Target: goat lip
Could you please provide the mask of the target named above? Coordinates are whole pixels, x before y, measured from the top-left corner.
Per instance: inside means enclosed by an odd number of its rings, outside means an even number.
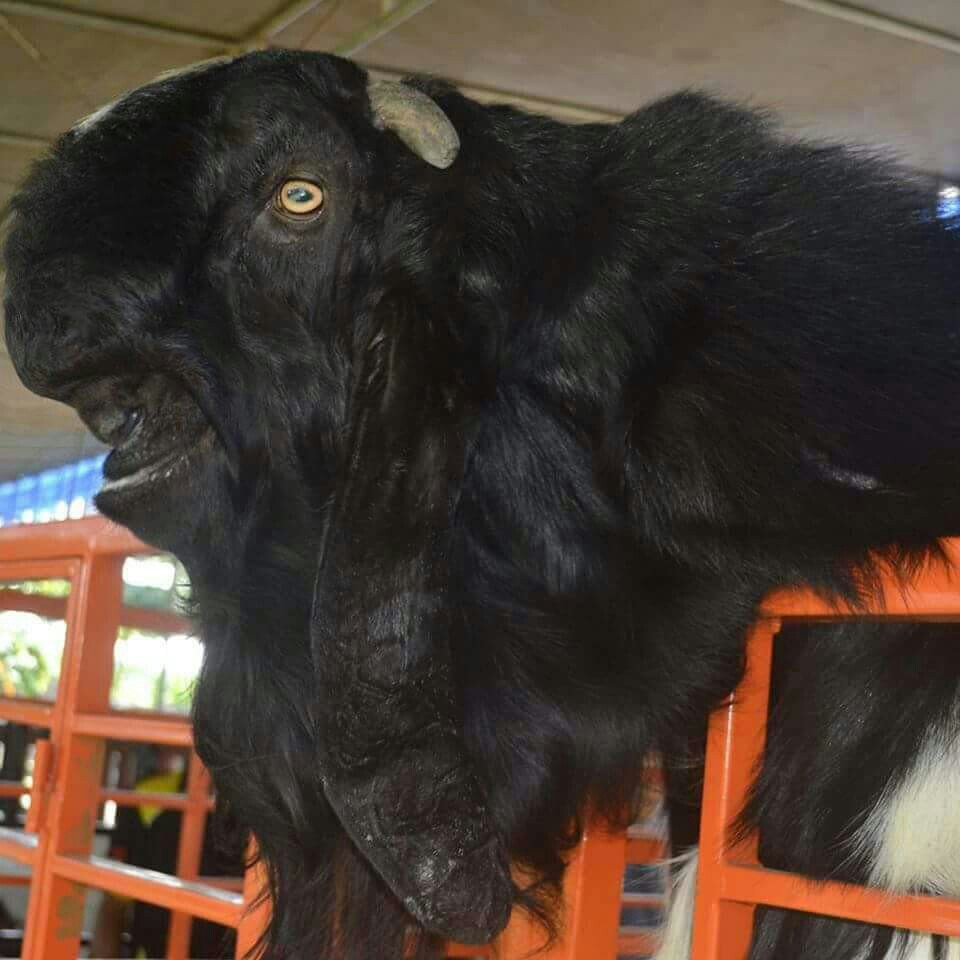
[[[172,475],[181,461],[186,459],[189,451],[173,451],[129,473],[113,479],[106,479],[99,490],[100,495],[118,492],[122,490],[137,488],[145,484],[149,484],[161,479],[165,479]]]
[[[104,478],[107,483],[119,482],[143,471],[151,469],[178,451],[176,446],[166,443],[159,450],[155,437],[143,437],[143,430],[138,428],[132,435],[112,450],[104,465]]]
[[[152,486],[169,479],[178,473],[208,435],[210,431],[203,431],[198,439],[182,447],[168,448],[149,461],[138,465],[134,469],[117,476],[106,476],[97,496],[111,496],[128,492],[139,491],[143,488]]]

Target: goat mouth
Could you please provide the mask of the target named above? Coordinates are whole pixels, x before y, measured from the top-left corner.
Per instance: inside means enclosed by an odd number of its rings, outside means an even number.
[[[184,473],[194,456],[204,447],[209,446],[213,431],[207,426],[187,442],[169,446],[156,452],[144,448],[147,444],[138,444],[136,432],[129,442],[114,450],[108,457],[104,467],[104,481],[97,496],[98,504],[103,497],[110,503],[115,498],[128,494],[141,493],[172,481]]]
[[[184,465],[192,451],[198,444],[194,443],[184,450],[173,450],[159,456],[154,460],[131,472],[105,480],[101,487],[100,494],[109,494],[124,490],[130,490],[169,479]]]
[[[164,373],[154,372],[143,375],[130,374],[93,378],[81,381],[73,390],[69,401],[94,435],[112,448],[103,466],[104,481],[98,494],[97,503],[104,497],[109,508],[122,494],[127,496],[154,488],[180,474],[194,453],[212,432],[211,426],[190,394],[175,380]]]

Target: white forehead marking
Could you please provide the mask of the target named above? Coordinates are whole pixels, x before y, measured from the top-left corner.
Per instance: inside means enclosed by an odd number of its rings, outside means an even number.
[[[211,58],[162,72],[152,80],[137,89],[141,89],[180,76],[201,72],[217,65],[231,61],[235,57],[226,55]],[[79,134],[87,133],[119,104],[123,101],[128,94],[124,94],[120,97],[99,108],[73,125],[72,131]]]

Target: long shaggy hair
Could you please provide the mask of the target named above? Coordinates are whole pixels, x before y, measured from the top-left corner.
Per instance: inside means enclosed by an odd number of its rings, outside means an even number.
[[[856,599],[868,593],[879,559],[907,573],[960,526],[960,278],[957,237],[934,219],[930,186],[864,151],[787,139],[768,116],[694,92],[669,96],[614,124],[573,125],[471,100],[436,80],[410,79],[396,102],[417,116],[384,110],[361,68],[330,56],[274,51],[207,65],[139,89],[64,135],[16,196],[7,254],[6,337],[20,376],[32,390],[73,404],[95,432],[113,445],[99,509],[182,559],[190,573],[207,653],[195,701],[196,742],[223,803],[260,845],[275,902],[264,950],[268,960],[370,960],[435,954],[439,935],[482,941],[498,932],[516,901],[550,922],[567,857],[587,810],[622,824],[640,787],[643,755],[660,750],[676,773],[697,769],[707,714],[739,681],[744,630],[770,588],[801,583]],[[871,844],[838,848],[906,772],[932,725],[954,722],[956,652],[900,627],[878,644],[874,627],[847,628],[789,649],[769,755],[748,818],[762,827],[768,863],[866,880]],[[807,956],[789,925],[842,926],[769,912],[760,919],[754,960]],[[890,935],[869,927],[822,954],[850,960]]]

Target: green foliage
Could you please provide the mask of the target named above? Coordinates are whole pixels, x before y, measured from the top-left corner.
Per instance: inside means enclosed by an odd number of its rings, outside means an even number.
[[[0,606],[0,694],[7,696],[24,696],[48,699],[55,694],[63,648],[65,624],[54,611],[64,609],[64,604],[50,601],[62,601],[69,596],[71,585],[66,579],[25,580],[0,582],[0,593],[6,594]]]
[[[62,579],[50,579],[48,580],[34,580],[14,582],[10,581],[0,583],[0,589],[6,589],[15,590],[26,595],[42,596],[56,598],[66,598],[70,592],[70,581]]]
[[[18,695],[38,698],[47,696],[50,692],[54,679],[44,654],[38,645],[30,640],[25,629],[0,632],[0,689],[5,697]]]
[[[199,645],[193,638],[163,635],[131,628],[121,627],[114,650],[114,671],[111,689],[111,702],[114,707],[170,711],[178,713],[188,713],[191,705],[193,689],[199,667]]]

